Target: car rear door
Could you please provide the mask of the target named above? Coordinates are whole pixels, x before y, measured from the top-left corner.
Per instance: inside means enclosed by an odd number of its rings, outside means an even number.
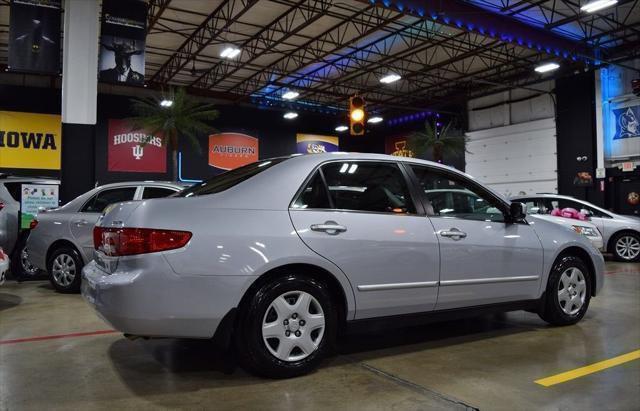
[[[86,260],[90,260],[92,255],[93,247],[93,228],[98,219],[106,207],[111,204],[133,200],[138,188],[136,185],[113,188],[107,188],[99,191],[90,198],[83,206],[79,212],[73,214],[69,222],[71,232],[76,244],[80,247],[83,254]]]
[[[425,194],[423,199],[428,202],[428,195],[433,192],[450,191],[452,199],[444,208],[437,202],[425,204],[431,222],[440,241],[440,281],[436,310],[448,309],[536,298],[539,292],[543,262],[542,246],[532,227],[524,222],[512,223],[506,221],[505,213],[508,206],[480,185],[460,175],[434,167],[411,165],[411,169]]]
[[[411,195],[406,175],[398,163],[379,161],[332,161],[322,165],[307,182],[290,208],[290,215],[297,233],[307,246],[336,265],[346,274],[355,292],[356,306],[356,318],[363,318],[429,311],[433,309],[436,302],[439,265],[438,241],[432,228],[427,228],[429,222],[421,211],[421,204],[417,208]]]

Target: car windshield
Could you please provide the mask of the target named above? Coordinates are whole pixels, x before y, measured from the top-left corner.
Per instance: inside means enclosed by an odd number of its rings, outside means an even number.
[[[178,193],[174,196],[181,197],[188,197],[205,195],[218,193],[226,190],[240,183],[249,179],[254,176],[287,159],[288,158],[276,158],[252,163],[224,173],[216,176],[202,183],[197,184]]]

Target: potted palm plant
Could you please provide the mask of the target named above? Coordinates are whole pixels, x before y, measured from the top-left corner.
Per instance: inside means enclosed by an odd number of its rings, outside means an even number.
[[[423,131],[412,132],[407,139],[409,149],[415,153],[417,157],[423,157],[430,149],[434,161],[442,163],[444,156],[456,156],[461,155],[466,152],[470,153],[466,148],[467,138],[458,131],[451,128],[452,124],[451,122],[444,126],[440,126],[436,119],[431,123],[427,120]]]
[[[146,98],[137,98],[132,100],[132,109],[134,116],[128,119],[135,128],[144,130],[149,134],[162,136],[163,142],[171,150],[172,178],[175,182],[178,178],[178,169],[177,156],[179,139],[186,138],[197,152],[201,153],[202,149],[197,136],[215,131],[209,123],[218,118],[219,113],[212,104],[200,102],[187,94],[184,88],[172,89],[168,93],[162,96],[157,96]]]

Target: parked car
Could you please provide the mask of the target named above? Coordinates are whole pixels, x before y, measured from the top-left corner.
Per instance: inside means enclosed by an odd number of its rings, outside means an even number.
[[[23,184],[60,185],[59,180],[52,179],[44,177],[21,177],[4,174],[0,174],[0,247],[2,247],[5,253],[12,257],[11,271],[14,276],[19,277],[28,277],[36,275],[39,270],[30,263],[25,247],[29,230],[21,228],[20,219],[20,214]]]
[[[2,285],[5,281],[7,272],[8,272],[10,265],[10,261],[9,257],[0,246],[0,285]]]
[[[523,204],[511,203],[467,175],[440,164],[414,159],[372,154],[328,153],[263,160],[225,173],[170,198],[121,203],[109,208],[94,227],[95,259],[83,268],[82,295],[109,324],[127,335],[151,337],[213,338],[233,341],[241,363],[254,372],[271,377],[291,377],[314,370],[330,348],[338,332],[372,327],[405,325],[497,310],[504,311],[525,309],[537,312],[545,321],[557,325],[575,324],[585,315],[590,299],[603,288],[603,255],[585,237],[557,224],[540,219],[528,220]],[[444,188],[472,191],[489,206],[477,209],[446,210],[428,200],[427,191]]]
[[[459,217],[461,213],[499,213],[499,210],[497,210],[476,194],[466,189],[437,189],[425,191],[427,198],[433,206],[439,209],[442,216],[456,212]],[[545,219],[563,225],[585,236],[599,249],[603,249],[603,239],[596,226],[586,221],[581,221],[574,219],[533,213],[531,217]]]
[[[128,182],[108,184],[95,188],[59,208],[39,213],[37,220],[32,225],[31,233],[27,242],[28,258],[34,266],[47,272],[52,285],[60,292],[78,292],[80,288],[81,268],[93,258],[93,226],[108,205],[122,201],[145,200],[168,196],[181,191],[184,187],[174,183],[145,181],[143,182]]]
[[[528,208],[544,214],[548,213],[557,208],[572,208],[588,214],[592,223],[596,226],[602,235],[606,252],[612,253],[617,260],[621,261],[636,262],[640,261],[640,218],[632,216],[619,215],[582,200],[567,196],[552,194],[536,194],[534,195],[513,197],[512,201],[524,202]]]

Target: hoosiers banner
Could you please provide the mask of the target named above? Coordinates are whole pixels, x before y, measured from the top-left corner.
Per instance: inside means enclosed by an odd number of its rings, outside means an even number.
[[[230,170],[259,160],[259,143],[258,139],[244,134],[236,133],[221,133],[209,136],[209,165],[224,170]]]
[[[108,171],[123,172],[141,172],[166,173],[167,150],[162,137],[152,135],[140,130],[136,130],[125,120],[110,119],[108,123]]]
[[[40,114],[4,111],[0,111],[0,168],[14,168],[60,170],[61,131],[61,115]]]
[[[121,83],[133,85],[144,85],[145,61],[144,55],[145,49],[147,6],[145,2],[134,0],[127,1],[115,0],[103,0],[99,62],[99,78],[100,82]]]
[[[9,51],[8,61],[9,69],[13,71],[21,71],[51,74],[57,74],[60,70],[60,38],[61,0],[12,0],[10,6]]]
[[[308,134],[296,134],[297,148],[297,153],[312,154],[328,152],[335,152],[339,151],[339,137]]]

